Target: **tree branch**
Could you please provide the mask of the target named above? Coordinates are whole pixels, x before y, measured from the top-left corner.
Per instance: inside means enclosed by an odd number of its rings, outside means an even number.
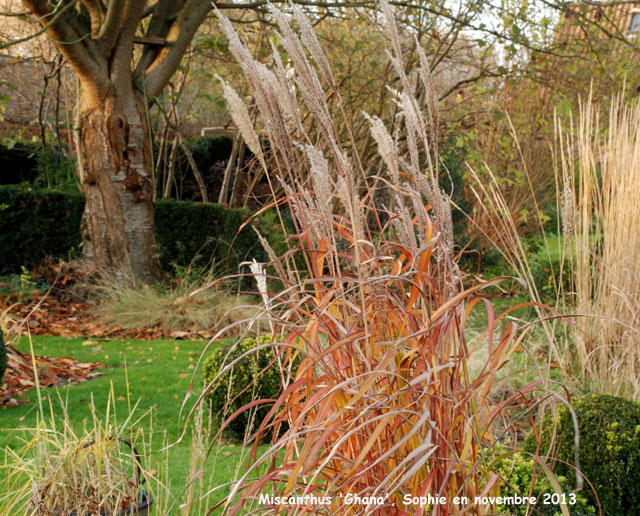
[[[112,51],[115,46],[119,36],[121,23],[123,18],[123,11],[125,0],[110,0],[107,11],[98,39],[99,46],[104,54],[107,55]]]
[[[96,95],[103,93],[107,88],[108,80],[104,72],[104,68],[94,58],[83,42],[83,37],[74,29],[73,16],[69,17],[69,11],[75,4],[77,0],[67,3],[61,3],[54,7],[48,0],[23,0],[24,7],[35,16],[43,27],[42,32],[46,32],[56,45],[60,52],[76,71],[81,81],[87,86],[91,87]]]
[[[153,37],[159,37],[165,40],[170,26],[173,2],[166,0],[159,0],[153,7],[153,15],[150,21],[146,36]],[[143,50],[142,55],[137,65],[133,76],[138,79],[143,75],[145,71],[155,59],[159,50],[156,46],[146,46]]]
[[[143,15],[145,7],[145,0],[126,0],[123,10],[122,21],[120,32],[113,55],[111,60],[112,66],[111,74],[114,81],[124,80],[130,81],[132,70],[133,49],[134,45],[135,35]]]
[[[182,57],[190,44],[198,28],[212,8],[212,4],[208,1],[196,0],[187,0],[167,33],[166,40],[173,44],[168,47],[162,48],[148,68],[145,81],[145,90],[149,96],[156,96],[160,93],[180,64]]]
[[[81,2],[87,10],[89,14],[91,22],[91,34],[92,38],[98,37],[103,20],[103,12],[100,3],[96,0],[80,0]]]

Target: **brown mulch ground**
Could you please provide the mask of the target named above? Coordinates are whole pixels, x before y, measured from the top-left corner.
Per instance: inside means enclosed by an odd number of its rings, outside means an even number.
[[[215,332],[209,330],[205,331],[173,331],[163,328],[126,328],[115,325],[102,325],[97,322],[94,315],[94,305],[80,303],[59,299],[50,295],[40,299],[35,299],[25,302],[18,302],[10,305],[0,295],[0,314],[9,308],[12,320],[9,324],[9,328],[13,328],[22,335],[50,335],[67,337],[88,338],[113,338],[147,340],[163,338],[198,340],[211,338]]]

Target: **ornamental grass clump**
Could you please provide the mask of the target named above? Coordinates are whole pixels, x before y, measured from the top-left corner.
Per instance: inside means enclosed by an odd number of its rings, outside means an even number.
[[[573,366],[573,373],[595,391],[640,399],[640,347],[638,341],[640,330],[640,211],[636,208],[640,193],[640,104],[626,105],[619,96],[612,103],[608,119],[603,122],[597,109],[590,100],[581,107],[576,128],[558,128],[561,147],[558,158],[558,183],[561,187],[562,230],[573,279],[573,304],[578,315],[565,351]]]
[[[581,105],[577,122],[566,127],[556,120],[556,144],[553,149],[556,175],[559,249],[555,257],[544,228],[543,214],[536,203],[536,214],[547,257],[540,265],[532,261],[518,232],[516,221],[501,190],[497,177],[489,170],[489,181],[484,181],[471,169],[478,206],[491,223],[491,229],[485,235],[498,248],[509,264],[526,282],[528,296],[538,303],[536,309],[545,337],[549,363],[554,361],[579,388],[587,386],[589,391],[621,395],[640,400],[640,348],[637,344],[640,331],[640,213],[635,207],[640,193],[640,104],[628,105],[618,97],[612,100],[608,119],[604,121],[591,99]],[[541,304],[545,294],[536,285],[536,270],[541,265],[550,271],[547,277],[553,313]],[[532,193],[535,185],[523,165]]]
[[[146,451],[147,437],[134,418],[134,408],[124,423],[117,423],[115,415],[115,396],[110,392],[106,415],[98,415],[92,398],[91,405],[92,419],[84,423],[82,430],[76,427],[76,422],[70,420],[65,402],[59,397],[60,405],[55,407],[51,399],[45,408],[38,386],[39,417],[36,427],[11,430],[24,443],[19,449],[5,448],[5,463],[0,465],[0,473],[3,477],[3,494],[0,498],[0,513],[39,516],[77,516],[130,514],[146,514],[153,501],[142,487],[147,476],[138,447]]]
[[[162,328],[174,331],[200,331],[227,325],[250,317],[254,309],[245,297],[222,288],[201,289],[203,285],[215,282],[217,276],[214,268],[199,270],[188,267],[183,272],[183,277],[175,279],[169,286],[160,284],[140,285],[113,277],[105,276],[92,287],[93,292],[100,301],[97,313],[101,322],[128,328]]]
[[[268,264],[285,283],[283,291],[267,293],[263,314],[273,328],[272,348],[281,377],[281,393],[274,399],[257,399],[238,410],[222,426],[217,436],[242,412],[263,404],[270,409],[251,437],[252,453],[244,474],[232,484],[229,496],[211,511],[231,515],[259,510],[261,514],[375,514],[379,515],[489,513],[490,507],[472,503],[475,496],[499,491],[498,478],[489,468],[494,422],[501,417],[504,405],[492,401],[492,389],[497,373],[520,342],[515,324],[494,313],[490,304],[476,296],[487,283],[465,289],[455,260],[449,199],[438,186],[437,111],[425,53],[418,47],[418,66],[410,77],[404,70],[399,37],[390,6],[382,2],[391,60],[400,88],[394,92],[403,138],[391,134],[380,118],[364,115],[380,155],[382,172],[377,177],[366,177],[358,155],[360,143],[336,130],[330,112],[344,113],[338,88],[310,24],[297,7],[291,7],[301,35],[295,34],[283,12],[271,7],[284,57],[273,47],[275,72],[253,59],[226,18],[219,14],[221,26],[252,90],[262,126],[270,142],[269,176],[273,192],[283,189],[297,232],[292,251],[278,258],[263,239],[272,262]],[[259,162],[266,170],[267,156],[243,101],[225,84],[225,95],[235,121]],[[487,308],[487,328],[470,343],[464,331],[471,312],[479,303]],[[445,502],[423,508],[406,501],[406,496],[440,496]],[[391,203],[378,207],[376,184],[391,193]],[[468,367],[470,356],[481,348],[484,361],[475,372]],[[279,504],[277,496],[305,499],[304,505]],[[313,120],[301,120],[298,102],[304,102]],[[427,101],[419,103],[413,90],[416,80]],[[350,506],[344,501],[357,499],[372,503]],[[211,385],[234,366],[228,362]],[[535,387],[533,383],[513,396],[523,396]],[[270,434],[270,445],[266,450],[258,445]],[[285,73],[285,58],[296,73]]]

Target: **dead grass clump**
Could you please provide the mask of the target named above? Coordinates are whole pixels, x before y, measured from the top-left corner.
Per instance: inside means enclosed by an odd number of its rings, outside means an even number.
[[[120,280],[102,279],[93,290],[99,300],[98,315],[103,323],[116,325],[128,328],[141,328],[160,327],[176,331],[182,330],[199,331],[225,326],[251,317],[255,311],[248,296],[243,296],[226,291],[213,288],[202,289],[204,285],[215,283],[215,277],[210,274],[201,274],[191,278],[178,280],[169,285],[138,285]]]
[[[640,400],[640,231],[640,211],[637,206],[640,195],[640,104],[628,105],[620,97],[611,105],[608,121],[604,124],[591,100],[582,106],[576,130],[559,129],[562,147],[559,159],[559,183],[561,187],[563,233],[573,275],[574,303],[576,318],[568,353],[577,375],[589,384],[594,391],[622,395]]]

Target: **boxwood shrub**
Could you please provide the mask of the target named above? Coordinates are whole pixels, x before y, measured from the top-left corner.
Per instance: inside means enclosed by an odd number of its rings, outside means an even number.
[[[237,410],[256,399],[277,399],[281,392],[281,378],[278,365],[274,363],[275,357],[273,348],[267,348],[250,354],[236,364],[213,384],[208,394],[211,406],[212,413],[221,423]],[[234,344],[223,345],[215,350],[204,362],[203,379],[205,385],[209,385],[222,369],[223,364],[229,364],[243,354],[261,345],[272,342],[268,336],[246,338]],[[244,411],[231,422],[229,427],[240,436],[244,436],[250,421],[250,411]],[[250,431],[255,431],[271,408],[272,404],[265,404],[256,410],[253,425]]]
[[[582,474],[593,484],[605,516],[626,516],[640,513],[640,429],[640,403],[623,398],[609,395],[591,395],[572,404],[578,420],[580,435],[580,446],[579,455]],[[555,466],[555,472],[566,477],[572,483],[571,487],[575,487],[575,474],[573,468],[563,463],[574,464],[574,428],[570,412],[566,407],[560,407],[557,412],[556,443],[555,456],[558,460]],[[553,414],[548,414],[543,423],[543,430],[540,436],[542,453],[549,449],[554,427]],[[537,445],[534,436],[530,433],[525,442],[525,450],[534,453]],[[584,494],[592,505],[597,507],[596,499],[585,481]]]
[[[561,516],[562,510],[558,504],[545,504],[544,494],[552,495],[556,492],[550,480],[540,465],[535,466],[535,460],[527,454],[520,452],[516,452],[500,458],[493,470],[499,475],[502,481],[499,496],[506,497],[513,496],[516,492],[521,496],[528,498],[535,468],[535,480],[531,494],[537,501],[535,508],[527,504],[515,505],[498,505],[498,514],[509,514],[515,516],[528,516],[533,514],[548,516]],[[576,495],[574,504],[567,503],[567,508],[572,516],[594,516],[599,513],[589,502],[582,491]],[[565,476],[555,476],[568,501],[571,493],[570,484]]]

